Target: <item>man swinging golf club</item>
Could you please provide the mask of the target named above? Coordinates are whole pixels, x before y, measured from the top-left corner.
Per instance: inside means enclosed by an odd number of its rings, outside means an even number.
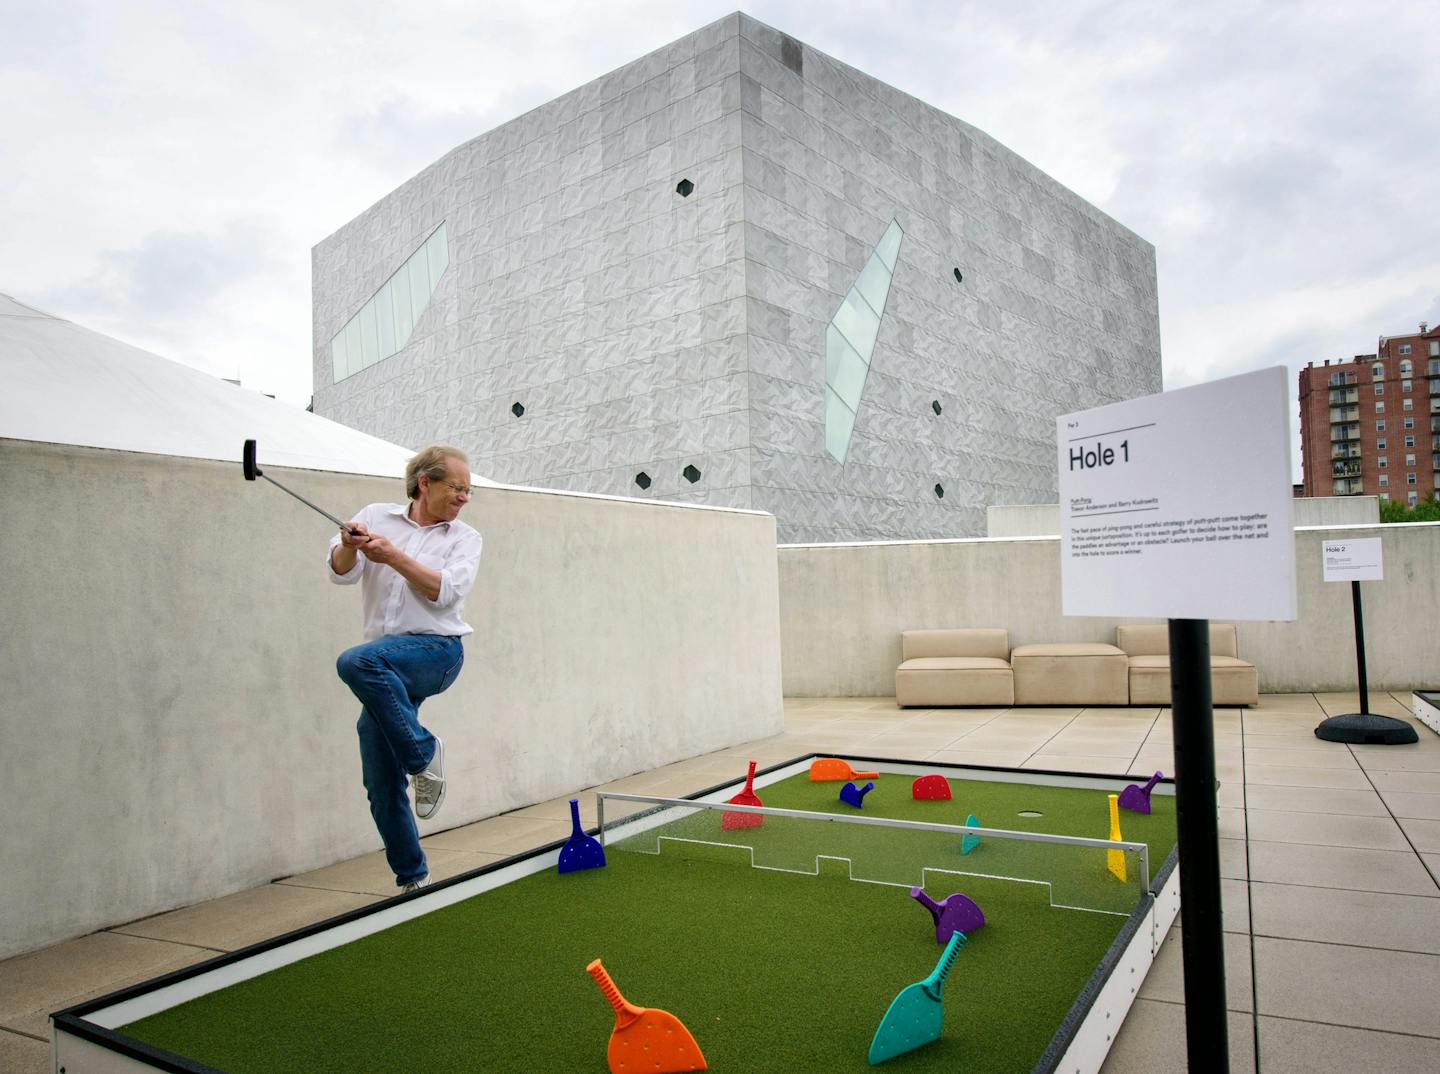
[[[429,874],[415,819],[435,816],[445,795],[444,744],[418,721],[418,707],[425,698],[441,693],[456,680],[464,660],[461,638],[473,629],[462,620],[464,599],[474,582],[482,549],[482,535],[457,517],[472,492],[467,457],[454,447],[428,446],[406,465],[407,504],[368,504],[330,540],[326,564],[332,582],[345,585],[361,583],[365,642],[340,654],[336,672],[363,705],[357,726],[363,777],[371,811],[398,886],[409,892],[429,884]],[[407,775],[414,782],[414,815],[407,794]]]

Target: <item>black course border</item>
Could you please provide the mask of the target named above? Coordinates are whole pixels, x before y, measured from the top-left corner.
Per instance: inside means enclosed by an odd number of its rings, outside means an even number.
[[[120,1032],[91,1023],[85,1015],[134,998],[395,907],[403,901],[428,898],[433,893],[556,850],[566,841],[556,840],[541,846],[435,883],[419,891],[398,895],[318,922],[72,1006],[50,1015],[55,1028],[99,1047],[149,1064],[151,1068],[176,1074],[226,1074],[223,1071],[155,1047]],[[1154,902],[1154,898],[1177,865],[1178,854],[1172,850],[1146,893],[1079,994],[1031,1074],[1052,1074]],[[756,770],[760,776],[816,758],[835,757],[851,761],[913,765],[940,770],[963,770],[1093,779],[1133,779],[1129,775],[1042,769],[1022,769],[814,751]],[[682,796],[694,800],[738,784],[738,777]],[[591,835],[598,834],[598,827],[586,830]]]

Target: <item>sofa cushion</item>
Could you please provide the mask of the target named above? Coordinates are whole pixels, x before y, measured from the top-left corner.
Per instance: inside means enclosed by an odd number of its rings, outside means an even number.
[[[1119,649],[1110,645],[1090,643],[1059,643],[1019,646],[1012,653],[1016,705],[1126,705],[1129,699],[1126,655]]]
[[[1013,676],[1009,665],[1003,661],[980,658],[917,658],[900,666],[895,675],[897,707],[958,707],[965,706],[1008,707],[1014,703]],[[914,666],[921,664],[931,665],[940,661],[971,664],[977,666],[955,667]]]
[[[1217,656],[1212,658],[1211,688],[1213,706],[1243,706],[1258,704],[1258,672],[1254,665],[1234,657]],[[1169,657],[1151,655],[1128,657],[1130,704],[1167,705],[1171,704]]]
[[[917,658],[936,657],[981,657],[1006,660],[1009,654],[1008,630],[1003,629],[968,628],[964,629],[935,629],[906,631],[902,633],[902,662]]]

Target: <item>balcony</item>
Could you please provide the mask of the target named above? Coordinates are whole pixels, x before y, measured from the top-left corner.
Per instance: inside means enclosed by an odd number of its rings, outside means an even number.
[[[1331,405],[1344,404],[1354,404],[1358,402],[1358,388],[1349,388],[1347,389],[1332,389],[1329,393],[1329,401]]]
[[[1332,494],[1336,496],[1358,495],[1363,492],[1363,484],[1360,478],[1354,477],[1334,481],[1332,490]]]
[[[1432,470],[1436,471],[1440,471],[1440,453],[1436,453],[1432,455]]]
[[[1340,442],[1359,441],[1360,432],[1358,423],[1353,425],[1333,426],[1331,434],[1332,443]]]
[[[1359,460],[1343,462],[1334,463],[1332,469],[1333,470],[1332,477],[1338,478],[1359,477],[1361,473],[1361,464]]]
[[[1362,447],[1357,443],[1353,444],[1339,444],[1332,447],[1331,459],[1357,459],[1361,457],[1362,453]]]
[[[1332,407],[1330,411],[1330,422],[1334,424],[1346,422],[1351,422],[1359,420],[1359,409],[1357,405],[1350,407]]]

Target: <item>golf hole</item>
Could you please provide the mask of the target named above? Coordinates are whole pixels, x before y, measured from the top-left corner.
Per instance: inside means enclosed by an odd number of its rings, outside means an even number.
[[[1043,816],[1042,812],[1031,810],[1018,811],[1018,816],[1030,818],[1037,818]]]

